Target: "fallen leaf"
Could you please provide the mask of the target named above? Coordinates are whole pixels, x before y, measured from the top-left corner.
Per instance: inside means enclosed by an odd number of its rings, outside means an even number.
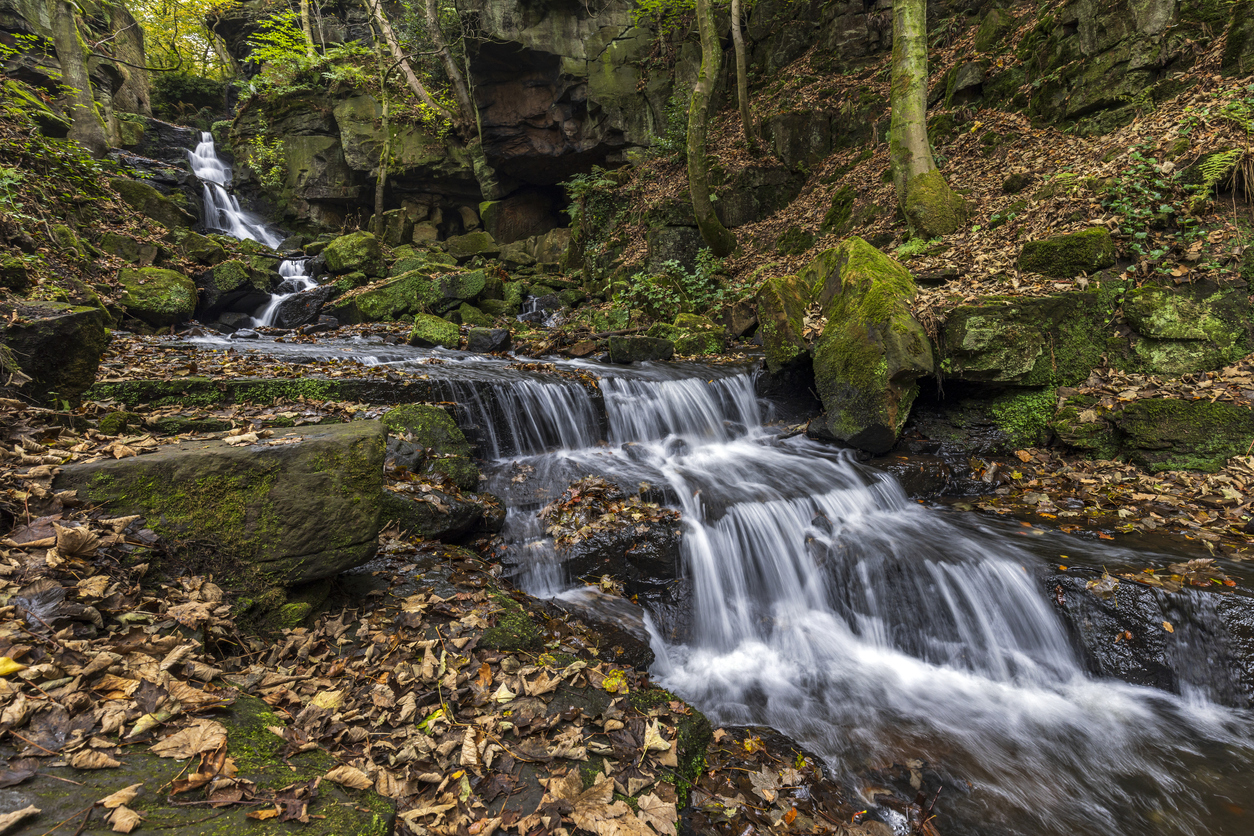
[[[113,809],[120,806],[128,804],[138,795],[139,788],[143,787],[143,781],[114,792],[96,803],[107,809]]]
[[[1162,625],[1165,631],[1169,633],[1174,633],[1174,627],[1170,622],[1164,621]]]
[[[280,814],[278,809],[270,808],[272,809],[256,810],[247,813],[246,817],[250,819],[263,821],[277,817]]]
[[[364,790],[372,788],[375,784],[362,771],[354,767],[346,765],[341,765],[331,770],[325,774],[324,779],[353,789]]]
[[[126,806],[118,806],[113,811],[106,819],[114,832],[123,833],[129,833],[139,825],[142,819],[140,815]]]
[[[221,724],[211,720],[199,720],[191,725],[153,745],[149,751],[163,758],[186,759],[205,752],[216,750],[226,742],[226,729]]]
[[[679,816],[674,803],[664,801],[652,793],[639,797],[637,818],[642,822],[649,825],[662,836],[673,836]]]
[[[74,754],[68,761],[70,766],[76,769],[90,770],[94,769],[115,768],[122,766],[121,762],[98,750],[83,750]]]
[[[0,815],[0,834],[6,833],[11,828],[22,821],[28,818],[39,814],[41,810],[33,805],[30,805],[26,807],[16,811]]]
[[[671,749],[671,744],[662,737],[660,726],[660,721],[654,719],[646,728],[643,744],[643,750],[648,751],[665,751]]]

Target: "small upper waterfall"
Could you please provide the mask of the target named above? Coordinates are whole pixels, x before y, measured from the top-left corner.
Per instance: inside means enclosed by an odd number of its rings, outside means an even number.
[[[227,191],[231,178],[231,170],[217,155],[213,135],[208,132],[202,132],[199,144],[188,154],[193,173],[202,183],[205,224],[207,229],[223,233],[242,240],[252,240],[276,250],[282,240],[267,228],[262,221],[241,208],[237,199]],[[279,264],[279,273],[283,281],[272,298],[253,315],[254,324],[263,326],[274,324],[283,300],[292,294],[311,289],[318,286],[309,276],[303,259],[286,259]]]

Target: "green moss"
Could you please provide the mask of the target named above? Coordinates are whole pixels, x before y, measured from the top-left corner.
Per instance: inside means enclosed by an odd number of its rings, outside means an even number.
[[[776,249],[781,255],[800,255],[812,247],[815,241],[815,234],[798,226],[791,226],[783,233],[777,242]]]
[[[915,236],[929,239],[950,234],[965,225],[969,210],[962,197],[950,189],[943,176],[937,169],[914,177],[906,186],[907,197],[903,209],[908,223]]]
[[[451,416],[441,407],[428,404],[410,404],[394,408],[383,414],[380,419],[387,430],[394,435],[409,434],[417,445],[434,450],[437,454],[466,457],[472,453],[463,433]]]
[[[300,626],[309,615],[313,608],[310,603],[301,602],[286,604],[279,608],[276,617],[278,625],[283,628],[294,628]]]
[[[1053,417],[1057,401],[1056,389],[1044,389],[1002,394],[989,400],[988,410],[998,429],[1005,433],[1011,443],[1017,446],[1031,446],[1044,444],[1048,435],[1050,422]]]
[[[355,232],[335,239],[326,245],[322,253],[331,272],[337,274],[360,272],[373,276],[381,276],[387,273],[380,244],[373,234],[366,232]]]
[[[845,235],[850,231],[853,214],[853,208],[856,192],[851,185],[843,185],[832,197],[828,211],[825,216],[820,227],[820,232],[826,234]]]
[[[409,344],[415,346],[433,347],[437,346],[449,349],[457,349],[460,339],[460,332],[457,325],[435,316],[424,314],[417,314],[414,318],[414,326],[410,333],[408,340]]]
[[[706,752],[713,736],[712,727],[708,719],[694,708],[689,707],[689,713],[678,722],[675,742],[678,765],[672,777],[673,783],[679,797],[678,806],[682,809],[687,803],[689,791],[696,783],[704,769]],[[627,699],[637,711],[646,714],[651,710],[682,700],[669,691],[659,688],[647,688],[631,692]]]
[[[124,289],[119,301],[127,310],[130,315],[154,327],[163,327],[175,324],[191,316],[197,304],[197,290],[192,280],[175,271],[158,268],[148,267],[136,269],[122,269],[118,275],[118,280]]]
[[[495,617],[495,625],[485,630],[478,644],[480,648],[507,652],[528,651],[537,651],[543,647],[542,632],[539,626],[515,600],[502,593],[492,593],[492,597],[500,608]]]
[[[805,311],[810,299],[809,287],[799,276],[791,275],[766,279],[756,296],[759,320],[759,327],[768,371],[775,373],[807,356],[809,351],[809,346],[803,335]]]
[[[98,431],[106,435],[120,435],[131,423],[138,423],[139,416],[129,412],[120,411],[111,413],[98,421]]]
[[[1116,418],[1116,426],[1126,437],[1123,442],[1131,460],[1153,472],[1176,469],[1216,472],[1233,456],[1245,454],[1254,442],[1254,414],[1248,408],[1220,402],[1170,400],[1150,398],[1139,400],[1127,405]]]
[[[1115,264],[1115,245],[1108,232],[1103,227],[1094,227],[1081,232],[1024,243],[1018,263],[1019,269],[1056,278],[1072,278],[1083,273],[1090,274]]]

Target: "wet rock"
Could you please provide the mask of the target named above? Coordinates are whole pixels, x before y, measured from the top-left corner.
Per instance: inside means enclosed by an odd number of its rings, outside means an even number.
[[[886,452],[896,441],[918,391],[917,379],[933,371],[932,345],[921,325],[913,318],[908,305],[918,291],[908,271],[858,237],[851,237],[834,249],[825,251],[798,275],[802,284],[810,286],[828,321],[814,350],[814,377],[826,414],[826,430],[834,439],[874,454]]]
[[[412,536],[430,540],[454,541],[472,532],[484,519],[483,509],[480,505],[465,498],[436,490],[432,490],[421,494],[407,495],[385,490],[381,505],[384,524],[394,523]]]
[[[299,330],[301,334],[307,335],[326,332],[338,329],[340,326],[339,322],[333,317],[320,315],[316,322],[302,326]]]
[[[197,306],[197,290],[193,281],[181,273],[159,268],[147,267],[135,269],[122,269],[118,275],[118,280],[125,290],[119,300],[129,315],[155,328],[167,327],[191,317]]]
[[[243,340],[255,340],[260,338],[260,333],[249,328],[242,328],[233,332],[230,339]]]
[[[678,520],[667,519],[634,525],[626,521],[619,529],[597,531],[566,547],[559,547],[558,556],[572,577],[596,579],[606,574],[624,584],[630,594],[665,586],[677,578],[681,564],[681,528]]]
[[[323,286],[289,296],[280,302],[274,317],[274,327],[292,329],[316,321],[320,311],[335,289],[330,286]]]
[[[375,553],[383,488],[384,427],[378,421],[357,421],[346,424],[308,426],[286,434],[295,441],[283,443],[284,436],[233,445],[226,440],[173,444],[148,455],[66,466],[56,479],[57,490],[76,490],[81,498],[107,506],[112,514],[142,514],[156,532],[170,538],[202,540],[216,545],[274,583],[293,585],[332,576],[368,560]]]
[[[460,340],[460,331],[457,325],[441,318],[427,314],[417,314],[414,318],[414,326],[409,335],[408,342],[411,346],[424,347],[441,347],[449,349],[456,349]]]
[[[57,302],[23,302],[18,309],[22,317],[12,323],[0,326],[0,341],[22,372],[30,378],[21,388],[22,394],[41,402],[58,399],[77,402],[79,395],[93,384],[104,351],[108,343],[104,312],[95,307],[75,306]],[[12,370],[6,369],[3,375],[6,381]]]
[[[248,327],[252,323],[253,317],[247,313],[233,312],[226,312],[219,316],[217,322],[218,326],[228,332],[233,332],[239,329]]]
[[[485,231],[479,231],[448,238],[445,243],[448,254],[454,257],[460,262],[468,261],[475,256],[492,257],[500,253],[500,247],[489,233]]]
[[[467,351],[479,353],[496,353],[509,352],[511,345],[511,335],[508,329],[500,328],[471,328],[467,333]]]
[[[210,317],[222,311],[232,311],[246,313],[254,311],[267,302],[271,288],[271,274],[257,268],[248,261],[231,258],[202,273],[195,279],[199,295],[199,311],[203,317]]]
[[[724,309],[720,319],[728,336],[734,338],[743,338],[753,333],[759,322],[755,300],[751,296],[741,299]]]
[[[1114,265],[1116,260],[1115,244],[1104,227],[1094,227],[1083,231],[1025,243],[1020,254],[1018,265],[1021,270],[1038,273],[1055,278],[1066,279],[1085,274],[1090,274]]]
[[[1176,693],[1192,691],[1226,706],[1248,707],[1254,697],[1254,599],[1239,593],[1220,594],[1187,588],[1173,593],[1130,580],[1108,577],[1097,571],[1071,569],[1067,572],[1051,571],[1043,578],[1044,587],[1065,620],[1072,639],[1092,673]],[[1095,589],[1088,588],[1090,583],[1099,584]]]
[[[621,364],[636,362],[665,361],[674,357],[675,345],[669,340],[651,337],[633,336],[617,336],[609,338],[609,353],[612,362]]]
[[[590,626],[601,640],[598,657],[618,663],[629,665],[646,672],[655,660],[642,608],[621,597],[602,592],[590,586],[569,591],[551,601],[552,607],[561,613],[575,616]]]
[[[390,410],[379,418],[389,433],[386,451],[387,461],[416,473],[440,474],[448,478],[462,490],[476,490],[479,480],[479,472],[471,457],[473,449],[452,417],[440,407],[428,404],[411,404]]]

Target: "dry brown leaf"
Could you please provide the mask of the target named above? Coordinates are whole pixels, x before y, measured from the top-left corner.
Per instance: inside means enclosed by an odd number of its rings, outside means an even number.
[[[121,762],[98,750],[81,750],[69,758],[68,763],[73,768],[86,770],[110,768],[116,768],[122,766]]]
[[[246,817],[250,819],[262,821],[277,817],[279,814],[279,810],[274,808],[250,811]]]
[[[674,803],[664,801],[654,794],[650,793],[638,798],[638,819],[643,823],[650,825],[661,836],[674,836],[678,819],[678,812]]]
[[[113,809],[119,806],[129,804],[138,794],[139,789],[143,786],[143,781],[114,792],[96,803],[107,809]]]
[[[30,805],[26,807],[6,814],[0,815],[0,834],[7,833],[13,827],[26,819],[41,813],[41,810],[33,805]]]
[[[339,765],[325,774],[324,779],[353,789],[364,790],[372,788],[375,784],[362,771],[354,767],[346,765]]]
[[[114,832],[123,833],[131,833],[140,823],[143,817],[126,806],[117,806],[106,819]]]
[[[215,721],[202,719],[153,745],[149,751],[163,758],[186,759],[202,753],[215,750],[225,744],[227,735],[225,727]]]
[[[54,522],[53,527],[57,534],[56,539],[56,549],[61,556],[85,558],[94,554],[99,543],[99,536],[85,526],[72,528],[64,527]]]

